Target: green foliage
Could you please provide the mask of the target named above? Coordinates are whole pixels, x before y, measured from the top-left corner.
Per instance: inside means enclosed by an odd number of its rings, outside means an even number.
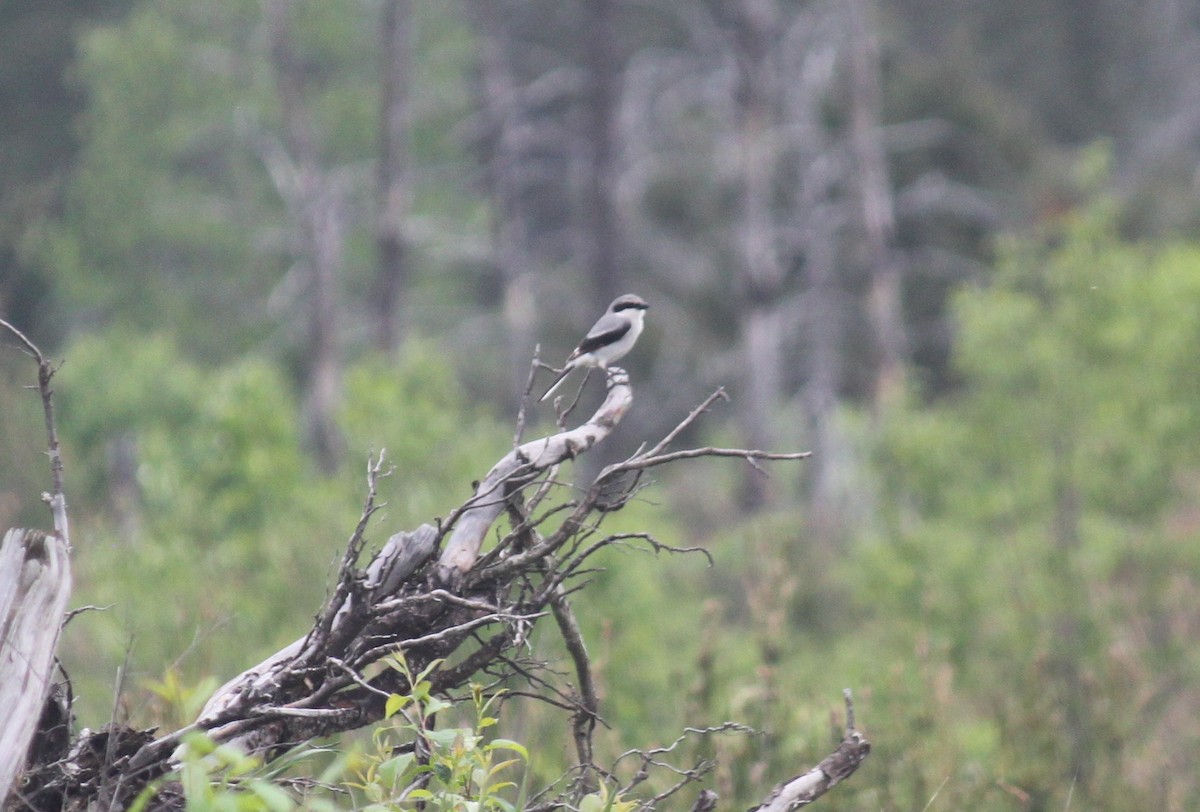
[[[468,727],[433,727],[434,715],[452,708],[451,702],[431,696],[428,677],[441,663],[437,660],[415,675],[401,653],[387,659],[387,664],[399,671],[412,688],[408,695],[393,694],[386,703],[387,722],[376,727],[372,739],[372,750],[364,755],[357,781],[349,784],[366,796],[369,810],[407,810],[429,808],[448,811],[511,812],[522,807],[512,798],[519,785],[503,776],[530,756],[524,746],[506,739],[488,739],[487,731],[499,722],[491,710],[501,694],[485,695],[482,686],[472,685],[473,720]],[[516,754],[517,758],[505,757],[506,753]]]
[[[175,729],[182,728],[197,719],[207,699],[219,686],[214,676],[205,677],[195,684],[188,684],[183,681],[175,668],[168,668],[161,680],[147,680],[144,686],[164,707],[154,714]]]
[[[130,807],[133,812],[146,809],[158,793],[181,790],[188,810],[199,812],[291,812],[296,809],[329,812],[340,809],[383,810],[437,809],[447,812],[513,812],[524,807],[523,788],[508,777],[530,756],[523,744],[491,735],[498,721],[494,708],[503,692],[486,695],[482,687],[473,684],[465,726],[434,726],[434,716],[459,713],[457,705],[431,695],[429,676],[442,664],[437,660],[415,675],[401,653],[387,658],[385,664],[399,671],[413,688],[408,694],[392,694],[387,703],[387,718],[373,729],[368,749],[351,748],[331,760],[324,749],[304,746],[269,766],[229,746],[215,744],[205,733],[190,733],[183,742],[180,770],[151,784]],[[621,801],[603,790],[582,800],[581,810],[629,812],[636,804]],[[309,776],[292,781],[293,775]]]
[[[864,599],[857,608],[879,653],[915,667],[917,694],[864,712],[873,725],[894,721],[905,755],[886,781],[900,806],[919,803],[941,780],[929,765],[943,764],[948,804],[1000,809],[1023,792],[1034,809],[1061,808],[1069,795],[1090,808],[1169,805],[1159,782],[1175,780],[1153,761],[1169,712],[1150,701],[1142,676],[1188,681],[1196,672],[1195,659],[1182,654],[1173,635],[1146,637],[1146,624],[1155,624],[1162,569],[1196,572],[1195,544],[1182,544],[1172,519],[1200,461],[1200,425],[1194,405],[1200,393],[1200,245],[1148,246],[1125,243],[1116,234],[1112,207],[1102,202],[1080,212],[1054,239],[1008,243],[991,284],[958,295],[960,393],[932,409],[907,411],[891,421],[880,459],[885,485],[884,537],[861,544],[850,573]],[[1175,784],[1174,797],[1200,798],[1196,783]],[[1197,596],[1200,584],[1186,577],[1173,588]],[[1195,610],[1178,609],[1171,623],[1191,623]]]
[[[334,801],[335,794],[328,789],[342,778],[346,759],[336,758],[310,780],[291,782],[283,771],[301,762],[324,754],[319,749],[302,748],[268,768],[259,759],[246,755],[233,747],[217,744],[203,732],[192,732],[185,737],[181,750],[181,765],[178,771],[150,784],[130,806],[131,812],[139,812],[152,806],[152,800],[166,789],[182,791],[188,812],[292,812],[297,809],[312,812],[333,812],[343,807]]]
[[[1195,782],[1178,778],[1164,790],[1166,770],[1186,775],[1160,748],[1169,737],[1184,761],[1200,752],[1200,744],[1173,726],[1194,700],[1200,666],[1181,632],[1200,622],[1194,521],[1180,508],[1197,493],[1200,314],[1200,247],[1134,245],[1120,240],[1103,205],[1081,213],[1060,236],[1008,244],[991,285],[958,296],[960,390],[934,407],[908,409],[889,417],[877,458],[879,514],[871,532],[843,551],[819,548],[790,510],[715,529],[706,518],[676,524],[670,510],[641,500],[605,520],[601,533],[652,530],[666,544],[710,544],[719,564],[709,571],[700,558],[653,558],[633,551],[637,538],[608,552],[588,589],[573,598],[588,640],[610,730],[597,732],[598,761],[636,744],[662,743],[684,726],[738,719],[762,728],[763,735],[681,746],[678,757],[719,757],[718,790],[734,804],[758,798],[765,780],[813,763],[832,747],[823,733],[841,687],[854,686],[860,719],[878,747],[860,774],[823,802],[833,809],[1008,808],[1020,797],[1033,809],[1063,808],[1068,795],[1094,809],[1120,809],[1148,798],[1161,808],[1200,797]],[[66,661],[117,662],[131,630],[137,637],[133,671],[157,698],[149,717],[185,718],[206,690],[205,676],[239,669],[304,630],[361,496],[361,465],[367,453],[386,446],[397,472],[386,480],[381,535],[449,510],[509,444],[509,429],[469,406],[432,346],[415,341],[399,362],[367,357],[347,371],[342,425],[352,450],[342,474],[329,479],[310,469],[300,449],[295,399],[278,367],[253,357],[210,369],[186,361],[170,339],[113,334],[84,338],[66,353],[71,375],[62,377],[62,428],[69,450],[87,471],[85,506],[109,505],[105,473],[113,431],[130,435],[138,449],[136,533],[118,540],[116,516],[79,520],[80,602],[122,605],[114,613],[80,618],[67,630]],[[358,791],[373,805],[516,806],[505,740],[489,740],[496,717],[478,693],[472,719],[425,732],[429,715],[452,712],[417,673],[412,691],[389,701],[390,716],[365,755],[350,758]],[[532,708],[505,723],[507,737],[543,743],[523,760],[534,783],[558,776],[567,739],[562,715]],[[706,503],[704,481],[666,474],[669,494],[692,506]],[[432,754],[428,766],[394,748],[420,734]],[[536,651],[563,667],[565,654],[538,634]],[[600,793],[584,804],[602,808],[631,802]],[[247,795],[248,785],[218,784],[214,792]],[[399,798],[422,775],[431,782]]]
[[[66,211],[60,220],[46,222],[29,241],[71,310],[145,329],[171,332],[194,357],[229,359],[253,345],[292,349],[303,339],[293,319],[303,307],[300,272],[293,271],[296,223],[287,210],[293,157],[281,153],[283,123],[261,7],[257,2],[194,3],[189,0],[143,0],[120,22],[91,29],[82,38],[76,74],[88,98],[82,153],[66,193]],[[369,308],[375,267],[371,210],[371,163],[377,159],[379,88],[379,4],[336,0],[305,0],[294,4],[295,47],[303,67],[304,94],[323,166],[346,177],[349,218],[342,288],[352,309]],[[487,227],[480,201],[460,184],[445,183],[444,164],[463,166],[462,142],[447,135],[467,113],[466,75],[472,56],[470,33],[459,16],[436,4],[419,6],[412,15],[423,36],[413,39],[412,216],[454,222],[454,227],[428,229],[435,240],[458,241]],[[429,284],[442,288],[446,273],[431,274]],[[420,265],[420,250],[409,257]]]
[[[250,2],[206,4],[162,0],[139,5],[122,24],[92,30],[82,42],[78,75],[89,93],[85,146],[69,195],[66,219],[48,228],[42,245],[45,262],[75,301],[107,315],[119,308],[125,322],[161,329],[169,325],[194,343],[194,349],[225,357],[230,337],[261,338],[267,322],[256,304],[264,301],[280,270],[280,255],[253,246],[253,234],[282,229],[282,208],[249,143],[273,97],[260,69],[244,57],[256,40],[258,4]]]
[[[607,786],[602,784],[598,791],[586,795],[581,798],[578,807],[580,812],[632,812],[640,806],[640,802],[636,800],[622,800],[620,793],[611,793]]]
[[[348,458],[338,475],[327,477],[316,471],[302,449],[296,399],[278,367],[253,356],[211,370],[189,362],[168,338],[114,333],[89,335],[65,351],[70,372],[59,379],[60,426],[72,482],[76,482],[77,602],[114,608],[76,620],[65,637],[64,655],[68,662],[88,662],[78,686],[86,719],[110,713],[110,680],[133,642],[132,683],[150,680],[161,700],[137,713],[154,718],[179,714],[178,698],[211,675],[233,674],[302,633],[323,599],[332,566],[356,520],[365,485],[362,471],[368,454],[386,446],[395,474],[382,482],[381,499],[388,503],[376,521],[380,539],[457,506],[454,493],[468,494],[470,481],[506,448],[508,432],[477,410],[462,407],[464,398],[447,369],[414,340],[412,352],[394,363],[369,359],[348,370],[343,429],[350,440]],[[113,465],[114,447],[126,448],[133,466]]]
[[[1194,719],[1200,670],[1191,640],[1200,626],[1196,516],[1200,439],[1200,248],[1192,244],[1136,245],[1118,239],[1111,203],[1080,210],[1058,231],[1006,243],[989,285],[957,295],[959,391],[929,409],[916,405],[890,417],[875,464],[881,488],[861,499],[870,533],[849,549],[818,547],[793,511],[718,525],[713,518],[734,510],[728,482],[690,469],[668,511],[636,505],[604,527],[713,546],[719,567],[612,550],[577,601],[604,698],[601,751],[672,738],[683,725],[743,718],[768,732],[702,752],[723,757],[724,802],[751,801],[767,780],[813,762],[829,749],[822,727],[841,686],[856,685],[860,716],[879,745],[863,772],[826,802],[829,808],[1028,808],[1184,808],[1200,806],[1193,766],[1200,757]],[[264,158],[280,140],[280,113],[257,1],[138,0],[127,19],[83,33],[75,79],[88,102],[78,128],[84,147],[67,183],[62,219],[26,234],[28,211],[54,209],[57,194],[23,185],[6,199],[0,263],[33,248],[47,275],[30,289],[56,289],[73,332],[57,382],[76,537],[78,603],[115,606],[72,621],[63,646],[87,725],[107,721],[116,669],[131,646],[119,714],[174,724],[191,717],[213,684],[301,633],[317,607],[360,500],[366,453],[387,447],[396,474],[384,481],[378,537],[450,510],[508,445],[508,429],[464,401],[442,347],[411,341],[403,359],[361,358],[346,371],[343,424],[350,455],[335,477],[314,472],[303,452],[294,382],[281,358],[297,352],[302,295],[293,279],[292,222]],[[407,293],[416,320],[455,311],[455,326],[471,325],[486,284],[454,274],[452,260],[488,232],[487,203],[468,179],[469,78],[478,48],[459,3],[414,5],[409,235],[417,272]],[[961,53],[930,67],[924,40],[948,41],[924,16],[944,10],[909,3],[894,17],[921,32],[920,67],[895,52],[885,89],[891,120],[951,119],[962,133],[904,150],[890,166],[899,188],[941,173],[973,185],[1008,186],[995,167],[1036,165],[1026,110],[1048,110],[1061,130],[1069,107],[1104,108],[1087,71],[1057,83],[1040,70],[990,72],[1037,83],[1013,99]],[[378,132],[378,2],[298,0],[295,31],[322,161],[352,189],[343,294],[351,309],[367,301],[372,282],[370,172]],[[508,794],[486,795],[502,757],[482,734],[492,719],[477,702],[474,721],[427,736],[438,757],[436,804],[505,807]],[[719,182],[673,158],[674,174],[652,181],[647,204],[665,232],[693,243],[723,232],[732,207]],[[254,762],[198,741],[184,777],[194,809],[290,809]],[[0,484],[0,517],[25,523],[43,471],[37,402],[8,385],[0,395],[6,477]],[[523,54],[510,54],[517,78],[573,76],[577,65],[555,53],[573,16],[535,7],[512,26]],[[953,20],[968,51],[1012,51],[995,22],[1036,43],[1071,21],[1054,3],[1034,15],[1006,8]],[[901,223],[900,241],[978,256],[983,228],[957,210],[937,223]],[[651,8],[630,48],[650,68],[656,43],[682,54],[688,38],[671,12]],[[416,683],[411,696],[395,698],[388,742],[416,734],[412,723],[444,708]],[[909,278],[907,306],[938,315],[949,275],[936,268]],[[1189,171],[1152,185],[1153,207],[1177,206],[1176,221],[1195,219]],[[421,765],[381,752],[369,790],[383,803]],[[522,96],[551,127],[570,106],[544,78]],[[558,159],[545,144],[526,209],[546,208]],[[562,717],[534,710],[516,721],[543,743],[565,739]],[[728,279],[701,279],[686,296],[729,316]],[[684,145],[714,124],[713,110],[701,103],[669,126]],[[34,137],[3,172],[29,173],[32,155],[64,154],[63,139]],[[722,364],[738,320],[719,317],[717,333],[688,337]],[[549,221],[525,229],[560,264],[559,205]],[[1131,29],[1118,6],[1084,38],[1092,47]],[[1110,171],[1105,151],[1088,153],[1081,182],[1092,190]],[[548,775],[562,762],[555,746],[539,746],[529,769]],[[602,791],[580,803],[589,812],[631,804]],[[1123,72],[1136,85],[1156,85],[1149,69]],[[1056,48],[1033,47],[1042,66],[1061,58]],[[563,662],[563,652],[539,639],[539,652]],[[42,41],[16,24],[13,43]],[[33,62],[16,47],[8,71]],[[117,326],[103,334],[86,332],[97,319]]]
[[[365,460],[367,453],[385,448],[396,472],[379,484],[387,521],[405,527],[427,521],[457,506],[471,494],[470,482],[481,477],[511,446],[511,431],[476,404],[470,404],[434,345],[416,338],[407,342],[403,356],[395,361],[381,356],[367,356],[347,370],[341,422],[352,459]]]
[[[179,776],[189,810],[253,812],[289,812],[297,807],[295,801],[277,785],[255,773],[261,771],[262,765],[259,759],[246,756],[232,747],[215,745],[207,736],[198,733],[188,736],[184,743],[187,752]]]

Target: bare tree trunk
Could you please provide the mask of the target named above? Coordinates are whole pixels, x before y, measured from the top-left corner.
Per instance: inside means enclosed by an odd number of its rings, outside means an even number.
[[[861,207],[861,219],[872,279],[869,297],[869,312],[873,327],[877,359],[873,402],[877,412],[901,394],[904,388],[907,345],[903,317],[900,265],[894,252],[895,218],[886,156],[880,122],[881,97],[878,43],[874,28],[874,10],[871,0],[847,0],[844,7],[848,26],[851,64],[851,143],[855,159]]]
[[[380,119],[380,153],[377,167],[376,242],[378,258],[378,273],[373,304],[376,309],[376,344],[382,351],[391,352],[399,347],[402,336],[399,310],[410,273],[410,259],[405,238],[405,225],[410,206],[411,182],[408,158],[408,135],[410,114],[409,81],[411,70],[411,0],[385,0],[382,18],[382,49]]]
[[[50,686],[57,643],[72,582],[68,544],[60,538],[29,530],[8,530],[0,544],[0,694],[4,707],[4,722],[0,727],[0,800],[6,798],[15,778],[24,765]]]
[[[620,65],[615,46],[616,32],[613,22],[614,0],[583,0],[583,23],[580,31],[585,59],[587,85],[583,127],[579,137],[583,153],[581,209],[578,237],[583,243],[584,265],[588,271],[594,301],[592,309],[599,313],[618,295],[623,292],[620,269],[622,242],[616,208],[614,187],[617,177],[617,127],[614,119],[619,92]]]
[[[284,194],[300,233],[306,262],[311,273],[308,368],[305,384],[304,411],[308,440],[318,463],[327,471],[335,467],[341,455],[342,441],[334,419],[341,392],[341,360],[337,345],[338,312],[337,287],[342,268],[345,233],[344,203],[332,179],[321,168],[315,129],[304,98],[303,68],[295,52],[291,22],[293,0],[263,0],[270,44],[270,53],[283,119],[283,139],[293,166]]]
[[[836,258],[836,239],[830,213],[813,206],[814,215],[808,227],[812,236],[806,252],[806,295],[805,320],[809,358],[809,372],[801,400],[811,449],[814,455],[813,464],[805,469],[808,524],[817,540],[829,541],[835,533],[838,524],[834,470],[843,452],[844,439],[839,436],[835,423],[842,370],[842,297],[837,284]]]
[[[740,207],[736,238],[742,274],[742,334],[746,400],[739,409],[746,445],[761,446],[769,435],[769,419],[780,399],[782,366],[782,315],[780,307],[785,273],[779,254],[773,201],[775,189],[774,181],[779,153],[778,110],[775,93],[778,87],[778,72],[772,51],[779,24],[775,0],[740,0],[735,12],[736,24],[733,38],[738,75],[735,91]],[[764,479],[751,470],[743,481],[742,506],[752,509],[761,506],[766,499]]]
[[[52,696],[50,680],[55,660],[56,649],[72,584],[70,561],[71,539],[64,487],[64,467],[57,431],[51,382],[58,369],[27,336],[7,321],[0,319],[0,328],[13,336],[38,365],[38,391],[42,402],[52,489],[41,497],[52,513],[54,535],[26,530],[10,529],[0,543],[0,702],[5,714],[0,730],[0,804],[8,797],[15,779],[29,757],[46,761],[60,761],[67,744],[70,708],[56,691]]]
[[[528,240],[530,217],[523,199],[521,174],[525,129],[519,90],[508,58],[514,47],[501,0],[474,0],[468,6],[479,40],[479,106],[485,129],[482,147],[486,181],[494,207],[492,230],[494,260],[502,289],[504,326],[507,339],[510,373],[514,382],[523,380],[527,372],[529,355],[534,343],[532,328],[536,321],[533,299],[533,272],[535,261],[529,250]]]

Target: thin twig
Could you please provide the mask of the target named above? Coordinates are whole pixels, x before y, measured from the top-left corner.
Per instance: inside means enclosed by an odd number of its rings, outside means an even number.
[[[307,636],[303,650],[309,651],[314,634],[319,642],[328,638],[337,617],[352,591],[356,570],[355,566],[365,544],[365,534],[371,518],[381,506],[376,504],[378,478],[385,474],[383,467],[386,451],[382,449],[374,460],[368,455],[366,476],[367,480],[367,492],[359,520],[349,539],[339,568],[337,585],[319,619]]]
[[[579,706],[573,716],[572,729],[581,771],[580,776],[580,795],[595,792],[598,786],[593,773],[594,765],[592,737],[595,727],[599,705],[599,701],[591,669],[590,660],[579,624],[562,588],[559,584],[550,595],[550,605],[564,642],[574,664],[579,684]]]
[[[494,613],[501,613],[500,609],[492,604],[462,597],[443,589],[434,589],[429,592],[382,602],[375,605],[376,610],[382,612],[392,611],[403,606],[422,602],[437,601],[448,603],[465,608]]]
[[[89,611],[95,611],[102,612],[114,608],[117,604],[110,604],[105,606],[87,605],[79,607],[68,612],[63,619],[61,626],[64,628],[76,617]]]
[[[513,449],[519,447],[522,441],[525,425],[526,416],[537,371],[543,365],[540,361],[540,344],[536,344],[534,350],[527,380],[520,401],[513,440]]]
[[[566,693],[556,685],[538,675],[534,670],[548,671],[559,676],[559,672],[553,670],[543,663],[534,663],[528,668],[507,655],[502,654],[498,659],[514,672],[532,685],[543,688],[553,693],[559,698],[558,703],[540,695],[528,694],[531,698],[540,699],[556,706],[576,712],[580,706],[577,698]],[[510,691],[513,696],[517,692]],[[603,724],[603,719],[597,719]]]
[[[56,534],[70,547],[69,526],[64,489],[64,467],[57,433],[53,395],[50,383],[58,368],[50,362],[32,340],[8,321],[0,318],[0,326],[7,330],[22,344],[24,351],[36,360],[38,368],[38,389],[42,401],[53,490],[42,495],[43,501],[50,507]]]
[[[646,749],[630,749],[620,754],[614,762],[614,766],[626,758],[632,756],[654,756],[667,754],[672,752],[691,735],[705,736],[722,733],[736,733],[750,735],[757,735],[759,731],[742,723],[728,721],[721,724],[700,728],[686,727],[683,731],[671,744],[656,748]]]
[[[573,398],[565,409],[559,411],[560,404],[563,400],[561,395],[555,398],[553,402],[556,413],[556,423],[561,428],[565,427],[565,422],[567,418],[575,409],[579,404],[584,389],[591,375],[593,368],[588,367],[582,380]]]
[[[659,454],[684,431],[690,426],[718,400],[728,401],[728,397],[723,387],[719,387],[700,404],[693,409],[688,415],[644,455],[640,453],[636,456],[644,456],[651,457]]]
[[[448,638],[493,623],[505,621],[529,621],[546,616],[547,612],[539,612],[525,615],[502,613],[494,613],[426,635],[398,642],[395,646],[401,649],[406,649],[437,642],[443,642]]]
[[[344,672],[344,674],[355,683],[367,691],[380,697],[386,700],[391,698],[391,694],[370,684],[356,671],[338,658],[330,656],[326,660]]]
[[[811,456],[812,452],[778,453],[747,449],[708,447],[703,447],[670,452],[628,460],[609,466],[604,473],[610,473],[628,470],[640,470],[680,460],[710,456],[742,458],[749,462],[760,460],[780,461],[805,459]]]
[[[701,781],[716,766],[716,762],[711,760],[701,760],[693,768],[681,772],[681,780],[646,801],[645,806],[654,810],[660,802],[673,795],[689,785]]]
[[[641,540],[649,544],[655,554],[662,552],[681,554],[699,553],[706,558],[710,567],[714,565],[714,561],[710,552],[705,548],[697,546],[687,547],[678,547],[661,542],[654,538],[652,534],[641,532],[611,534],[606,539],[609,543],[615,543],[628,540]],[[630,549],[638,549],[633,545],[628,545]]]
[[[649,768],[653,766],[676,774],[685,778],[682,783],[670,790],[674,792],[700,778],[704,761],[689,769],[677,767],[655,757],[673,752],[690,735],[706,736],[719,733],[735,732],[754,734],[753,729],[739,723],[726,722],[721,725],[703,728],[685,728],[683,733],[669,745],[659,748],[630,750],[623,753],[613,762],[613,773],[621,761],[634,754],[640,758],[640,764],[637,771],[627,784],[620,789],[620,794],[627,794],[650,777]]]

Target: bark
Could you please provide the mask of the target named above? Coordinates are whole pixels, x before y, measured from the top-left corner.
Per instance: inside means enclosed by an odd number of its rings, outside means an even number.
[[[31,530],[11,529],[0,543],[0,697],[4,697],[5,717],[0,729],[0,798],[6,797],[24,763],[51,687],[55,651],[72,583],[68,546],[63,539]],[[50,728],[60,727],[65,719]]]
[[[399,310],[410,274],[410,258],[405,233],[405,226],[410,206],[411,184],[408,155],[410,110],[409,93],[409,78],[411,71],[411,0],[385,0],[381,27],[382,45],[379,158],[377,167],[376,244],[378,259],[376,294],[374,299],[376,343],[382,351],[391,352],[398,348],[402,335]]]

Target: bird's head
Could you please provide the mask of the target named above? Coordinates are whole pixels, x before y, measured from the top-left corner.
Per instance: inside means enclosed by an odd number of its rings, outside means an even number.
[[[628,310],[637,310],[644,311],[648,309],[649,305],[639,296],[632,294],[624,294],[613,301],[610,306],[609,311],[613,313],[618,313]]]

